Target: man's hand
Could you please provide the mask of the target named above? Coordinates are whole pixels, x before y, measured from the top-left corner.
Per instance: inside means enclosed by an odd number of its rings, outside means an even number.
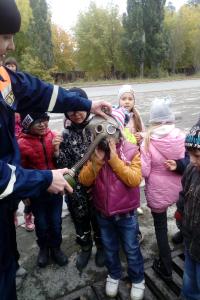
[[[177,169],[177,165],[175,160],[166,160],[165,163],[166,168],[171,171],[175,171]]]
[[[110,103],[103,101],[95,101],[97,102],[92,102],[91,111],[91,113],[93,113],[101,116],[106,119],[107,119],[107,114],[105,113],[109,113],[109,115],[112,111],[112,107]]]
[[[73,191],[72,187],[70,186],[64,178],[63,175],[69,172],[67,168],[63,168],[65,169],[52,170],[53,179],[51,184],[47,190],[48,192],[56,194],[60,194],[58,193],[64,194],[65,192],[66,191],[70,193],[74,192]]]

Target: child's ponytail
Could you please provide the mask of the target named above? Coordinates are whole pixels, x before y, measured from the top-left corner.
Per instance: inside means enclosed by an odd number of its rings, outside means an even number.
[[[132,110],[133,114],[133,118],[134,126],[136,132],[142,132],[143,130],[143,128],[141,118],[139,114],[139,113],[135,107],[134,106]]]

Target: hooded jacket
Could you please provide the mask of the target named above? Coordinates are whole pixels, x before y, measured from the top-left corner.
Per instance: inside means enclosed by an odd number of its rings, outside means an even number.
[[[177,201],[179,193],[181,189],[181,175],[174,172],[169,171],[165,166],[165,161],[170,159],[177,160],[183,158],[185,154],[185,146],[184,148],[185,135],[178,129],[173,127],[175,125],[163,125],[154,130],[154,131],[150,138],[150,142],[148,151],[145,150],[144,142],[142,143],[141,148],[142,175],[145,179],[145,192],[148,205],[152,211],[157,213],[164,212],[171,205]]]
[[[71,122],[71,125],[66,127],[65,128],[62,135],[64,140],[60,143],[59,155],[56,159],[56,163],[58,168],[62,168],[67,166],[68,168],[72,168],[84,155],[87,151],[88,148],[91,143],[91,133],[85,128],[88,123],[88,119],[86,116],[86,120],[80,124],[75,124]],[[89,215],[89,206],[88,202],[90,197],[90,194],[87,188],[78,182],[78,175],[76,174],[75,178],[76,182],[76,185],[74,189],[72,194],[67,194],[68,200],[68,204],[71,214],[72,212],[72,217],[76,219],[76,222],[82,222],[83,218],[88,217]]]
[[[29,169],[38,169],[40,170],[55,169],[55,163],[53,158],[54,156],[54,149],[52,143],[53,138],[57,135],[49,129],[48,128],[45,134],[46,135],[40,136],[36,135],[32,135],[28,133],[21,133],[18,140],[21,155],[22,165],[23,167]]]
[[[87,186],[94,184],[93,192],[94,204],[97,210],[106,216],[110,216],[127,213],[135,209],[140,206],[140,200],[139,185],[141,181],[141,164],[137,146],[125,141],[124,141],[117,144],[117,154],[111,159],[105,159],[105,162],[101,162],[97,160],[90,161],[84,166],[79,175],[79,179],[81,183]]]
[[[200,170],[191,163],[190,163],[187,168],[183,176],[182,180],[182,184],[183,188],[179,195],[179,199],[177,202],[177,207],[178,211],[182,216],[182,224],[181,231],[184,237],[186,247],[189,251],[192,258],[200,264],[200,204]]]

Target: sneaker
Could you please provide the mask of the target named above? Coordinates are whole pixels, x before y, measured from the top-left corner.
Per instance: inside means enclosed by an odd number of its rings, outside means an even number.
[[[138,215],[143,215],[143,211],[141,207],[138,207],[137,210]]]
[[[131,291],[130,296],[131,300],[142,300],[144,297],[145,285],[145,281],[143,280],[142,282],[138,283],[132,283]]]
[[[112,278],[108,275],[106,280],[106,284],[105,291],[106,295],[110,297],[115,297],[117,295],[118,291],[119,284],[119,280],[114,279]]]
[[[179,231],[175,233],[172,238],[172,242],[175,244],[181,244],[183,241],[183,236],[181,232],[182,231]]]
[[[26,276],[27,275],[27,271],[21,266],[20,265],[16,272],[16,277],[22,277],[22,278]]]
[[[29,232],[34,231],[35,227],[33,220],[33,216],[32,213],[28,213],[30,214],[26,214],[24,215],[25,223],[25,229]]]
[[[52,248],[50,249],[52,260],[53,258],[54,262],[60,266],[63,266],[67,264],[68,263],[68,259],[67,257],[60,248]]]
[[[39,253],[37,259],[37,265],[41,268],[43,268],[47,266],[49,259],[49,248],[45,247],[44,248],[40,248]]]
[[[153,267],[152,267],[155,272],[164,280],[167,281],[171,281],[172,279],[172,273],[169,273],[164,266],[161,260],[159,259],[155,259],[153,263]]]
[[[97,250],[95,256],[95,263],[97,267],[103,267],[105,264],[105,255],[103,247],[97,247]]]
[[[91,247],[89,250],[85,250],[81,249],[82,250],[78,253],[76,261],[76,266],[79,271],[82,271],[87,265],[89,261],[91,255],[92,249]]]

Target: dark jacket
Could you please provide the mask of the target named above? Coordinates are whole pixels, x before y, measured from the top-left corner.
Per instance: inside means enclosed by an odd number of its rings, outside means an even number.
[[[60,149],[59,156],[56,160],[57,167],[60,168],[66,167],[70,168],[82,158],[86,152],[88,147],[91,142],[91,135],[89,131],[83,129],[85,125],[86,127],[87,122],[81,126],[77,126],[74,124],[72,124],[66,128],[63,132],[63,141],[60,145]],[[89,198],[88,189],[80,184],[76,175],[76,186],[74,190],[73,194],[68,194],[69,205],[70,211],[77,222],[89,214],[88,208],[89,210],[88,204]]]
[[[187,247],[192,258],[200,264],[200,170],[191,164],[189,164],[183,176],[182,181],[183,190],[180,192],[179,199],[177,203],[177,208],[178,212],[182,215],[182,231],[184,238],[186,246]]]
[[[187,151],[185,151],[185,157],[181,159],[177,160],[176,161],[177,167],[175,171],[176,172],[181,175],[183,175],[184,172],[188,165],[190,161],[190,159],[189,155]]]

